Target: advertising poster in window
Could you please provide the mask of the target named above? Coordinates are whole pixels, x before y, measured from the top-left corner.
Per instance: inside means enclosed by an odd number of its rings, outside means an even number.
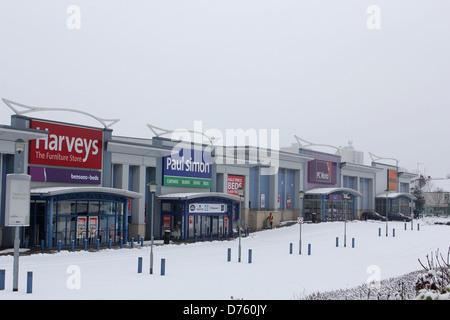
[[[171,223],[171,219],[170,215],[164,215],[163,218],[163,228],[166,229],[170,229]]]
[[[86,233],[86,231],[87,217],[77,217],[77,238],[81,238],[85,237]]]
[[[96,237],[98,229],[98,217],[89,217],[89,237],[92,238]]]

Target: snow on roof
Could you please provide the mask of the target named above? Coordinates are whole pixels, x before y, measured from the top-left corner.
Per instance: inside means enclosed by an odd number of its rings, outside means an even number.
[[[33,195],[37,195],[52,196],[61,194],[74,193],[97,192],[114,194],[131,198],[142,198],[143,196],[142,194],[135,192],[122,189],[115,188],[99,187],[46,187],[42,188],[34,188],[29,191]]]
[[[363,195],[359,192],[353,189],[347,188],[316,188],[314,189],[309,190],[304,193],[309,195],[313,194],[326,195],[338,192],[346,192],[352,194],[352,195],[362,197]]]
[[[237,201],[241,200],[239,196],[225,193],[215,192],[200,192],[196,193],[178,193],[164,194],[157,196],[158,199],[162,199],[171,200],[180,199],[187,200],[204,197],[219,197],[226,198],[232,200]]]
[[[401,196],[409,198],[411,200],[416,200],[416,197],[409,193],[388,193],[387,196],[389,199],[393,199],[397,198]],[[378,195],[377,194],[376,198],[386,198],[386,193],[383,193]]]

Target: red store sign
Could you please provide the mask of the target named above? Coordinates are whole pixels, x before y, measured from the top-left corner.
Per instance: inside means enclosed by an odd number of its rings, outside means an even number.
[[[244,176],[242,176],[228,175],[227,182],[227,193],[229,194],[238,195],[238,189],[239,187],[243,187],[244,189]]]
[[[29,163],[34,164],[50,166],[71,167],[95,169],[102,169],[102,161],[103,131],[67,125],[31,120],[29,128],[45,130],[49,131],[49,135],[45,138],[30,141],[29,158]]]

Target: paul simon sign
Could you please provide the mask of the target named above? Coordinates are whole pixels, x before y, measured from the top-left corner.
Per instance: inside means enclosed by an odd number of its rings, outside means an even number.
[[[183,148],[177,153],[163,158],[163,184],[166,186],[188,187],[207,188],[211,187],[212,166],[210,153],[205,152],[198,150]]]
[[[102,169],[102,157],[103,131],[67,125],[31,120],[29,128],[45,130],[49,131],[49,135],[45,138],[30,141],[29,158],[29,163],[33,164],[49,166],[70,167],[92,169]]]

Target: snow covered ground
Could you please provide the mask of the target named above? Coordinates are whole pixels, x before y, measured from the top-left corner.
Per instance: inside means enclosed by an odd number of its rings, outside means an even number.
[[[422,269],[417,259],[425,260],[426,255],[438,249],[446,255],[450,244],[450,225],[435,225],[433,219],[414,220],[414,230],[410,230],[410,222],[404,231],[404,222],[389,222],[389,236],[385,237],[385,222],[347,222],[347,247],[343,248],[344,222],[334,222],[302,225],[302,255],[298,254],[299,224],[286,227],[252,233],[249,237],[242,239],[242,263],[237,263],[238,240],[206,242],[202,243],[159,245],[154,247],[154,275],[149,275],[149,246],[119,249],[104,249],[98,252],[79,251],[75,252],[62,251],[58,253],[25,255],[20,257],[19,292],[12,292],[12,276],[13,256],[0,256],[0,269],[6,269],[5,290],[0,291],[0,300],[9,299],[208,299],[297,299],[307,293],[351,288],[363,284],[368,280],[386,279]],[[26,293],[26,271],[33,271],[33,291],[30,295]],[[166,262],[165,276],[160,276],[160,263],[162,257]],[[143,257],[143,273],[137,273],[138,257]],[[227,263],[227,248],[232,249],[232,261]],[[248,249],[252,249],[252,263],[248,264]],[[293,243],[293,254],[289,254],[289,243]],[[311,244],[311,255],[308,255],[308,244]],[[377,236],[379,227],[382,231],[382,237]],[[336,247],[336,237],[339,237],[339,247]],[[355,238],[355,248],[352,248],[352,238]],[[395,238],[391,235],[394,227],[396,231]],[[420,231],[416,229],[420,222]]]

